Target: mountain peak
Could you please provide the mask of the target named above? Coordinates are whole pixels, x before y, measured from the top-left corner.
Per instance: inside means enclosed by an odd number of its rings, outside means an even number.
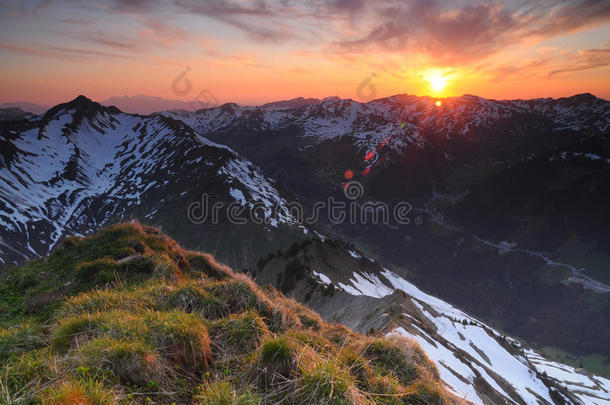
[[[92,103],[93,101],[87,97],[83,95],[78,95],[75,99],[70,102],[75,103],[88,103],[88,102]]]
[[[320,100],[316,98],[310,98],[299,97],[288,100],[284,100],[262,104],[261,108],[280,109],[297,108],[302,107],[320,102]]]
[[[330,96],[321,100],[321,102],[336,102],[341,100],[341,98],[337,96]]]
[[[113,114],[122,112],[114,106],[106,107],[98,103],[83,95],[80,95],[72,100],[58,105],[48,110],[45,116],[51,117],[56,115],[57,113],[72,110],[86,116],[91,116],[98,112],[107,112]]]
[[[465,99],[471,99],[476,100],[483,99],[482,97],[467,93],[458,98]]]
[[[589,103],[594,102],[599,99],[594,95],[591,93],[588,92],[584,93],[576,94],[574,95],[565,99],[570,100],[577,102],[582,102]]]
[[[224,104],[223,104],[218,107],[222,112],[230,114],[234,114],[236,110],[240,109],[239,108],[239,105],[233,102],[228,102]]]
[[[63,104],[67,106],[74,108],[78,110],[83,109],[96,109],[100,110],[105,108],[105,107],[89,98],[83,95],[78,95],[75,99]]]

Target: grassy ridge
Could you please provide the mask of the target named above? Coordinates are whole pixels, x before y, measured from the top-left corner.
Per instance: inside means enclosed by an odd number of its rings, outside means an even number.
[[[245,404],[443,404],[457,401],[442,388],[436,368],[414,342],[400,337],[381,338],[357,334],[342,326],[325,322],[313,311],[269,287],[261,288],[249,278],[215,262],[210,255],[185,251],[156,229],[131,223],[109,227],[90,237],[65,239],[64,245],[48,257],[11,270],[0,286],[0,403],[85,404],[144,403]]]

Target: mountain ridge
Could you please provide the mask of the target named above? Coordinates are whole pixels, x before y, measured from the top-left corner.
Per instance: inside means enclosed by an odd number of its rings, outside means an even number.
[[[460,96],[441,97],[412,95],[407,93],[397,94],[371,100],[361,104],[401,96],[408,97],[428,98],[436,100],[455,99],[479,99],[491,101],[533,101],[550,100],[552,101],[586,99],[592,97],[597,100],[609,101],[596,96],[588,91],[584,93],[577,93],[571,96],[523,99],[518,98],[514,99],[502,99],[486,98],[466,93]],[[305,98],[300,96],[291,99],[272,101],[258,105],[242,104],[234,102],[228,102],[224,104],[234,104],[242,107],[277,108],[279,105],[282,108],[295,108],[330,100],[354,100],[350,98],[341,98],[337,96],[331,96],[323,98]],[[5,102],[0,104],[0,108],[5,108],[16,107],[28,112],[38,115],[44,114],[51,107],[43,106],[27,102],[18,102]],[[115,106],[116,102],[115,99],[143,97],[159,98],[155,96],[139,95],[136,96],[119,96],[111,97],[101,101],[94,101],[102,105],[109,107]],[[123,112],[140,115],[148,115],[170,110],[179,110],[182,108],[160,108],[145,112],[131,112],[120,110]],[[78,95],[73,99],[55,105],[65,104],[70,102],[81,96],[92,101],[94,100],[84,95]],[[187,103],[180,100],[158,98],[158,99]],[[193,109],[188,110],[184,109],[186,111],[195,112],[202,109]],[[28,109],[28,105],[36,106]],[[204,109],[217,108],[213,106]]]
[[[363,333],[393,334],[398,333],[418,341],[438,367],[443,381],[462,397],[477,404],[516,403],[578,403],[605,404],[610,398],[610,380],[546,359],[523,342],[493,328],[450,304],[428,294],[369,257],[352,245],[339,240],[328,239],[312,240],[292,245],[289,249],[265,257],[251,270],[257,283],[270,283],[288,296],[292,297],[314,309],[326,319],[337,321]]]
[[[465,402],[443,389],[435,367],[415,342],[397,336],[388,338],[359,335],[341,325],[326,323],[312,310],[285,297],[272,287],[260,288],[250,278],[216,262],[212,256],[185,250],[157,229],[131,223],[112,226],[86,238],[72,237],[65,240],[60,248],[43,260],[29,263],[0,281],[0,363],[4,372],[0,377],[4,397],[8,402],[114,404],[118,403],[271,404],[281,401],[288,404],[386,404],[411,403],[460,404]]]

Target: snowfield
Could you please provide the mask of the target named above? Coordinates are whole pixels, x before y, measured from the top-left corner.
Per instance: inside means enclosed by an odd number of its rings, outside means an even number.
[[[418,313],[404,313],[408,321],[402,326],[397,326],[390,332],[415,339],[437,366],[442,380],[456,394],[476,404],[488,404],[491,400],[481,393],[480,386],[482,380],[508,403],[553,404],[552,394],[561,396],[566,403],[579,403],[589,405],[610,405],[610,380],[597,376],[582,373],[569,366],[547,360],[532,350],[523,348],[519,341],[506,336],[449,304],[422,291],[408,281],[387,269],[379,274],[353,273],[347,282],[335,282],[327,275],[315,273],[320,282],[326,284],[332,283],[347,293],[353,295],[380,298],[387,296],[399,289],[407,293]],[[543,373],[577,398],[578,402],[572,401],[552,386],[547,385],[542,377]],[[348,251],[353,258],[362,256],[354,251]],[[433,333],[426,332],[432,328]]]

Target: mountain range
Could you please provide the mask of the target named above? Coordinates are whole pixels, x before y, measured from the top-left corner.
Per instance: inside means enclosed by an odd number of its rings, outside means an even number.
[[[324,317],[335,318],[366,333],[367,328],[416,336],[439,366],[443,379],[453,390],[477,403],[546,401],[561,403],[553,388],[573,402],[608,403],[607,380],[586,375],[578,366],[609,376],[610,240],[607,208],[610,202],[610,103],[587,94],[560,99],[495,101],[468,95],[444,99],[400,95],[364,103],[336,98],[291,100],[251,108],[230,103],[196,111],[166,111],[145,116],[124,113],[81,96],[37,116],[25,115],[0,121],[0,259],[3,267],[18,265],[31,258],[47,255],[67,235],[86,235],[107,224],[134,219],[159,226],[187,248],[212,252],[223,262],[252,273],[318,310]],[[355,208],[360,219],[367,203],[408,204],[408,222],[334,221],[323,215],[314,223],[302,223],[291,209],[296,202],[309,214],[329,197]],[[278,250],[316,257],[326,236],[355,245],[351,251],[375,268],[363,267],[339,249],[334,252],[339,259],[314,266],[293,260],[277,261]],[[223,202],[217,221],[194,222],[190,209],[205,197],[211,205]],[[241,225],[227,219],[230,203],[238,204],[243,215],[261,219]],[[515,360],[524,365],[528,380],[508,373],[516,368]],[[357,198],[346,193],[346,186],[359,186]],[[574,361],[573,368],[545,358]],[[314,287],[308,298],[303,283]]]
[[[144,115],[162,111],[176,110],[195,111],[215,103],[219,104],[210,92],[207,98],[188,100],[166,98],[140,94],[132,96],[123,95],[110,97],[101,101],[100,104],[107,106],[114,106],[125,112]],[[50,107],[28,102],[18,101],[0,103],[0,109],[6,109],[17,108],[23,111],[37,115],[45,113]],[[315,103],[320,101],[319,99],[298,97],[293,99],[272,102],[261,105],[264,108],[275,108],[280,109],[290,107],[297,107]]]
[[[598,359],[602,369],[608,370],[608,296],[610,246],[607,208],[610,202],[610,154],[608,141],[610,104],[587,93],[563,99],[495,101],[468,95],[439,101],[428,97],[396,96],[364,103],[330,98],[304,107],[273,110],[229,104],[192,113],[166,113],[185,122],[207,138],[234,147],[289,190],[309,208],[331,196],[341,199],[346,172],[351,171],[366,193],[358,202],[408,202],[412,207],[410,224],[334,223],[317,223],[327,234],[336,235],[359,245],[368,255],[400,268],[399,272],[420,287],[467,310],[497,328],[526,339],[550,351],[559,348],[582,357],[584,363]]]

